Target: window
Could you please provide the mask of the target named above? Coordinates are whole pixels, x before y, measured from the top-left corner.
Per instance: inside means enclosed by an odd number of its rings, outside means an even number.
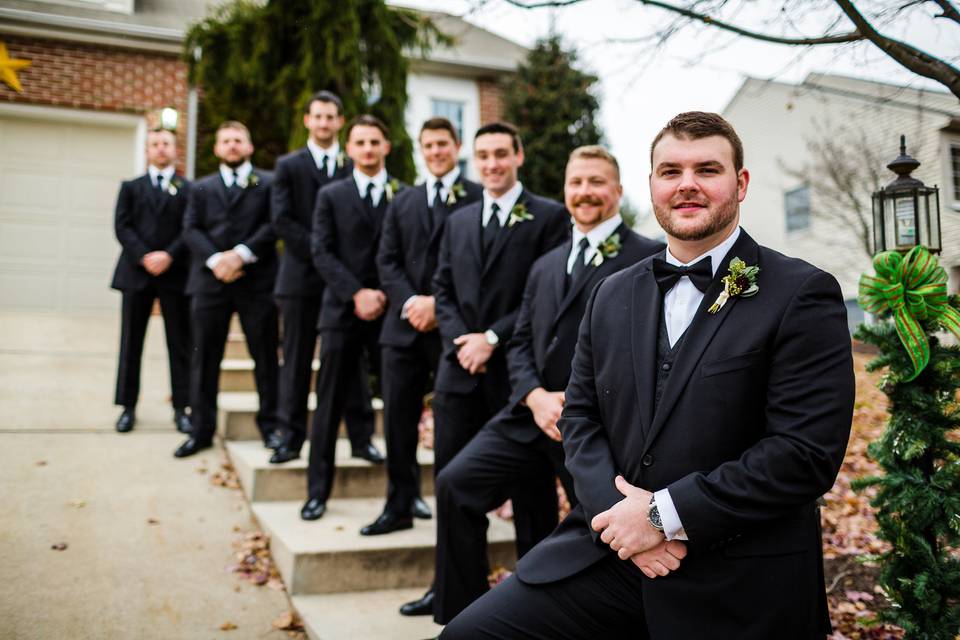
[[[950,143],[950,175],[951,179],[952,195],[954,202],[960,202],[960,143]]]
[[[810,194],[809,185],[805,185],[786,192],[784,195],[784,208],[786,216],[786,227],[788,232],[801,230],[809,228],[811,223],[810,216]]]
[[[446,100],[432,99],[432,112],[433,116],[445,117],[450,120],[457,132],[458,139],[463,140],[463,120],[464,104],[460,102]]]

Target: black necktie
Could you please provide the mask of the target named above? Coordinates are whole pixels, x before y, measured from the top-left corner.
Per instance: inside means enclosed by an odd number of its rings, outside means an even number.
[[[711,258],[708,256],[691,266],[678,266],[667,263],[665,260],[657,258],[653,260],[653,271],[657,284],[663,295],[670,291],[683,276],[687,276],[699,291],[705,292],[713,279],[712,265]]]
[[[442,195],[443,186],[442,182],[438,180],[434,186],[434,194],[432,207],[437,208],[438,206],[443,204],[443,200]]]
[[[156,179],[156,188],[161,194],[164,190],[163,185],[163,175],[161,174],[157,174]]]
[[[239,180],[239,175],[237,171],[233,171],[233,181],[232,188],[234,192],[238,192],[242,189]]]
[[[321,162],[319,166],[319,170],[322,177],[325,179],[329,177],[328,174],[327,161],[328,157],[324,154],[321,158]]]
[[[570,272],[570,278],[569,278],[571,285],[576,282],[586,269],[586,265],[584,260],[586,252],[590,245],[588,240],[585,236],[578,244],[579,248]]]
[[[372,213],[375,208],[373,203],[373,199],[372,195],[374,187],[372,180],[368,185],[366,192],[363,199],[364,203],[368,210]]]
[[[493,203],[491,207],[491,215],[484,229],[483,234],[484,256],[488,256],[492,248],[501,226],[500,225],[499,215],[500,208],[497,203]]]

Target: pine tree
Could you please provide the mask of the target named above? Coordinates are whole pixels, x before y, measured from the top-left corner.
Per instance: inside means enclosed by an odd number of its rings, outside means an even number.
[[[391,174],[408,181],[415,177],[412,142],[405,129],[406,83],[409,64],[404,51],[417,47],[424,49],[434,42],[444,40],[425,15],[409,10],[387,7],[382,0],[269,0],[265,4],[244,0],[234,0],[218,8],[212,16],[192,27],[186,37],[185,58],[190,65],[190,81],[201,88],[202,101],[198,127],[199,149],[198,174],[214,170],[218,161],[211,155],[212,135],[220,121],[238,119],[250,128],[256,148],[253,162],[260,166],[273,167],[276,157],[305,143],[307,133],[302,124],[302,109],[311,94],[322,89],[332,90],[342,98],[347,118],[360,113],[372,113],[384,120],[390,129],[393,146],[387,165]]]
[[[570,152],[578,146],[600,143],[603,136],[596,118],[600,103],[592,91],[599,78],[577,68],[577,52],[572,49],[565,49],[559,36],[551,35],[537,43],[517,72],[505,85],[505,118],[518,127],[524,143],[525,161],[521,174],[523,184],[535,193],[563,200],[564,169]]]

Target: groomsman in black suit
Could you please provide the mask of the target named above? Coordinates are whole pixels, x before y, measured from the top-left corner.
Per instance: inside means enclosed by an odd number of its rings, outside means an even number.
[[[580,322],[592,288],[598,281],[663,249],[664,245],[635,234],[623,221],[618,210],[622,192],[618,163],[608,151],[596,145],[574,149],[566,166],[565,203],[574,218],[573,238],[539,258],[531,270],[507,355],[512,389],[511,401],[454,458],[437,477],[438,533],[434,615],[437,622],[444,625],[487,590],[489,572],[486,543],[487,513],[503,502],[512,488],[534,481],[546,466],[550,480],[559,475],[572,508],[578,504],[572,479],[565,468],[561,437],[556,425],[561,413]],[[557,505],[551,501],[551,518],[538,533],[541,540],[557,526]]]
[[[274,294],[280,309],[283,332],[283,364],[280,370],[279,405],[278,420],[284,433],[284,441],[269,460],[272,464],[297,459],[306,436],[307,404],[318,332],[317,327],[325,284],[314,267],[310,247],[310,239],[313,211],[318,190],[327,184],[351,176],[353,164],[340,149],[338,135],[344,123],[342,103],[338,96],[328,91],[319,91],[309,99],[302,120],[310,134],[305,147],[281,157],[277,161],[272,188],[271,214],[275,230],[284,243]],[[383,462],[382,456],[370,442],[374,429],[374,418],[366,381],[358,380],[347,388],[350,394],[345,410],[345,420],[355,454],[373,462]]]
[[[825,596],[817,499],[833,484],[843,458],[850,429],[854,397],[854,378],[844,302],[836,279],[813,266],[758,245],[739,225],[739,208],[749,181],[740,140],[730,124],[714,113],[691,112],[675,116],[653,141],[650,183],[654,211],[668,238],[668,250],[606,279],[594,289],[584,313],[559,429],[580,502],[554,533],[519,561],[516,573],[464,610],[442,633],[443,639],[521,637],[782,640],[824,639],[830,628]]]
[[[438,266],[433,282],[437,317],[443,350],[438,368],[433,402],[435,473],[440,473],[446,464],[473,438],[483,424],[507,404],[511,390],[504,350],[513,333],[527,277],[535,260],[564,241],[569,236],[570,218],[562,204],[525,191],[517,176],[524,159],[520,138],[515,128],[505,123],[490,123],[478,129],[474,142],[474,161],[484,187],[483,199],[449,216],[440,247]],[[550,517],[548,510],[557,508],[554,481],[542,473],[540,483],[532,483],[511,494],[516,514],[517,548],[521,555],[535,543],[538,532]],[[400,607],[403,615],[432,614],[434,595],[432,587],[423,597]],[[529,521],[532,514],[540,518],[540,523]]]
[[[418,513],[431,517],[430,509],[420,497],[420,469],[416,459],[418,427],[423,409],[423,397],[430,390],[431,376],[435,375],[441,347],[431,286],[445,221],[450,212],[481,199],[482,186],[463,177],[457,164],[461,141],[449,119],[437,117],[425,121],[419,133],[420,148],[429,174],[424,184],[404,191],[388,206],[377,259],[381,283],[389,301],[380,339],[382,350],[382,370],[388,473],[387,501],[381,516],[360,531],[362,535],[375,535],[412,527],[412,516]]]
[[[378,340],[387,303],[386,295],[381,288],[376,266],[376,256],[385,210],[401,185],[386,173],[385,160],[390,151],[389,131],[382,121],[370,114],[354,117],[346,129],[346,149],[354,165],[352,177],[327,185],[318,194],[313,216],[311,247],[315,266],[326,284],[320,316],[321,364],[316,384],[317,406],[313,420],[308,468],[308,498],[301,510],[303,520],[316,520],[324,514],[334,479],[336,442],[346,398],[357,381],[367,384],[369,371],[379,371],[380,355]]]
[[[277,430],[278,319],[271,295],[277,271],[276,238],[270,219],[270,193],[273,174],[253,167],[249,160],[254,150],[248,129],[241,123],[228,120],[217,129],[214,153],[221,162],[219,171],[196,181],[193,186],[184,224],[184,237],[194,256],[187,291],[192,295],[191,310],[194,344],[191,383],[192,430],[190,438],[173,453],[177,457],[190,456],[211,445],[216,426],[219,376],[231,315],[237,311],[255,367],[255,378],[259,401],[256,420],[266,447],[275,448],[281,443]]]
[[[123,249],[114,272],[111,287],[122,292],[121,339],[115,401],[123,410],[116,424],[117,432],[128,432],[134,427],[136,406],[139,394],[142,352],[147,327],[155,299],[159,299],[166,334],[175,425],[180,432],[189,433],[190,419],[186,412],[189,402],[189,299],[184,295],[189,264],[189,252],[182,238],[182,219],[189,192],[187,180],[175,172],[176,152],[176,135],[169,130],[157,129],[147,133],[148,174],[123,183],[118,197],[115,216],[115,233]]]

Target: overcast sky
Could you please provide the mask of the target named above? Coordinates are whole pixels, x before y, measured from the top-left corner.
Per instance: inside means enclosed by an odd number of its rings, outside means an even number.
[[[689,25],[672,36],[667,46],[652,52],[650,45],[612,43],[608,41],[647,35],[671,23],[676,17],[664,10],[640,6],[635,0],[587,0],[567,8],[527,10],[512,7],[502,0],[487,0],[478,10],[479,0],[394,0],[394,4],[448,12],[528,47],[550,31],[551,22],[564,39],[579,50],[583,67],[600,77],[601,121],[610,147],[621,163],[626,194],[641,211],[649,210],[648,173],[648,145],[655,133],[676,113],[692,110],[722,111],[746,76],[796,83],[812,72],[825,72],[874,79],[918,87],[943,88],[905,71],[872,46],[861,44],[800,49],[748,40],[713,28]],[[932,18],[933,6],[926,13],[888,18],[882,30],[939,55],[956,57],[960,50],[960,28]],[[732,0],[725,18],[759,31],[775,32],[783,28],[780,24],[762,24],[764,19],[785,3],[760,0],[742,3]],[[817,35],[835,12],[826,1],[816,0],[796,4],[808,7],[823,6],[827,9],[794,18],[805,36]],[[864,10],[877,6],[901,4],[868,0],[857,3]],[[837,30],[847,30],[842,21]]]

